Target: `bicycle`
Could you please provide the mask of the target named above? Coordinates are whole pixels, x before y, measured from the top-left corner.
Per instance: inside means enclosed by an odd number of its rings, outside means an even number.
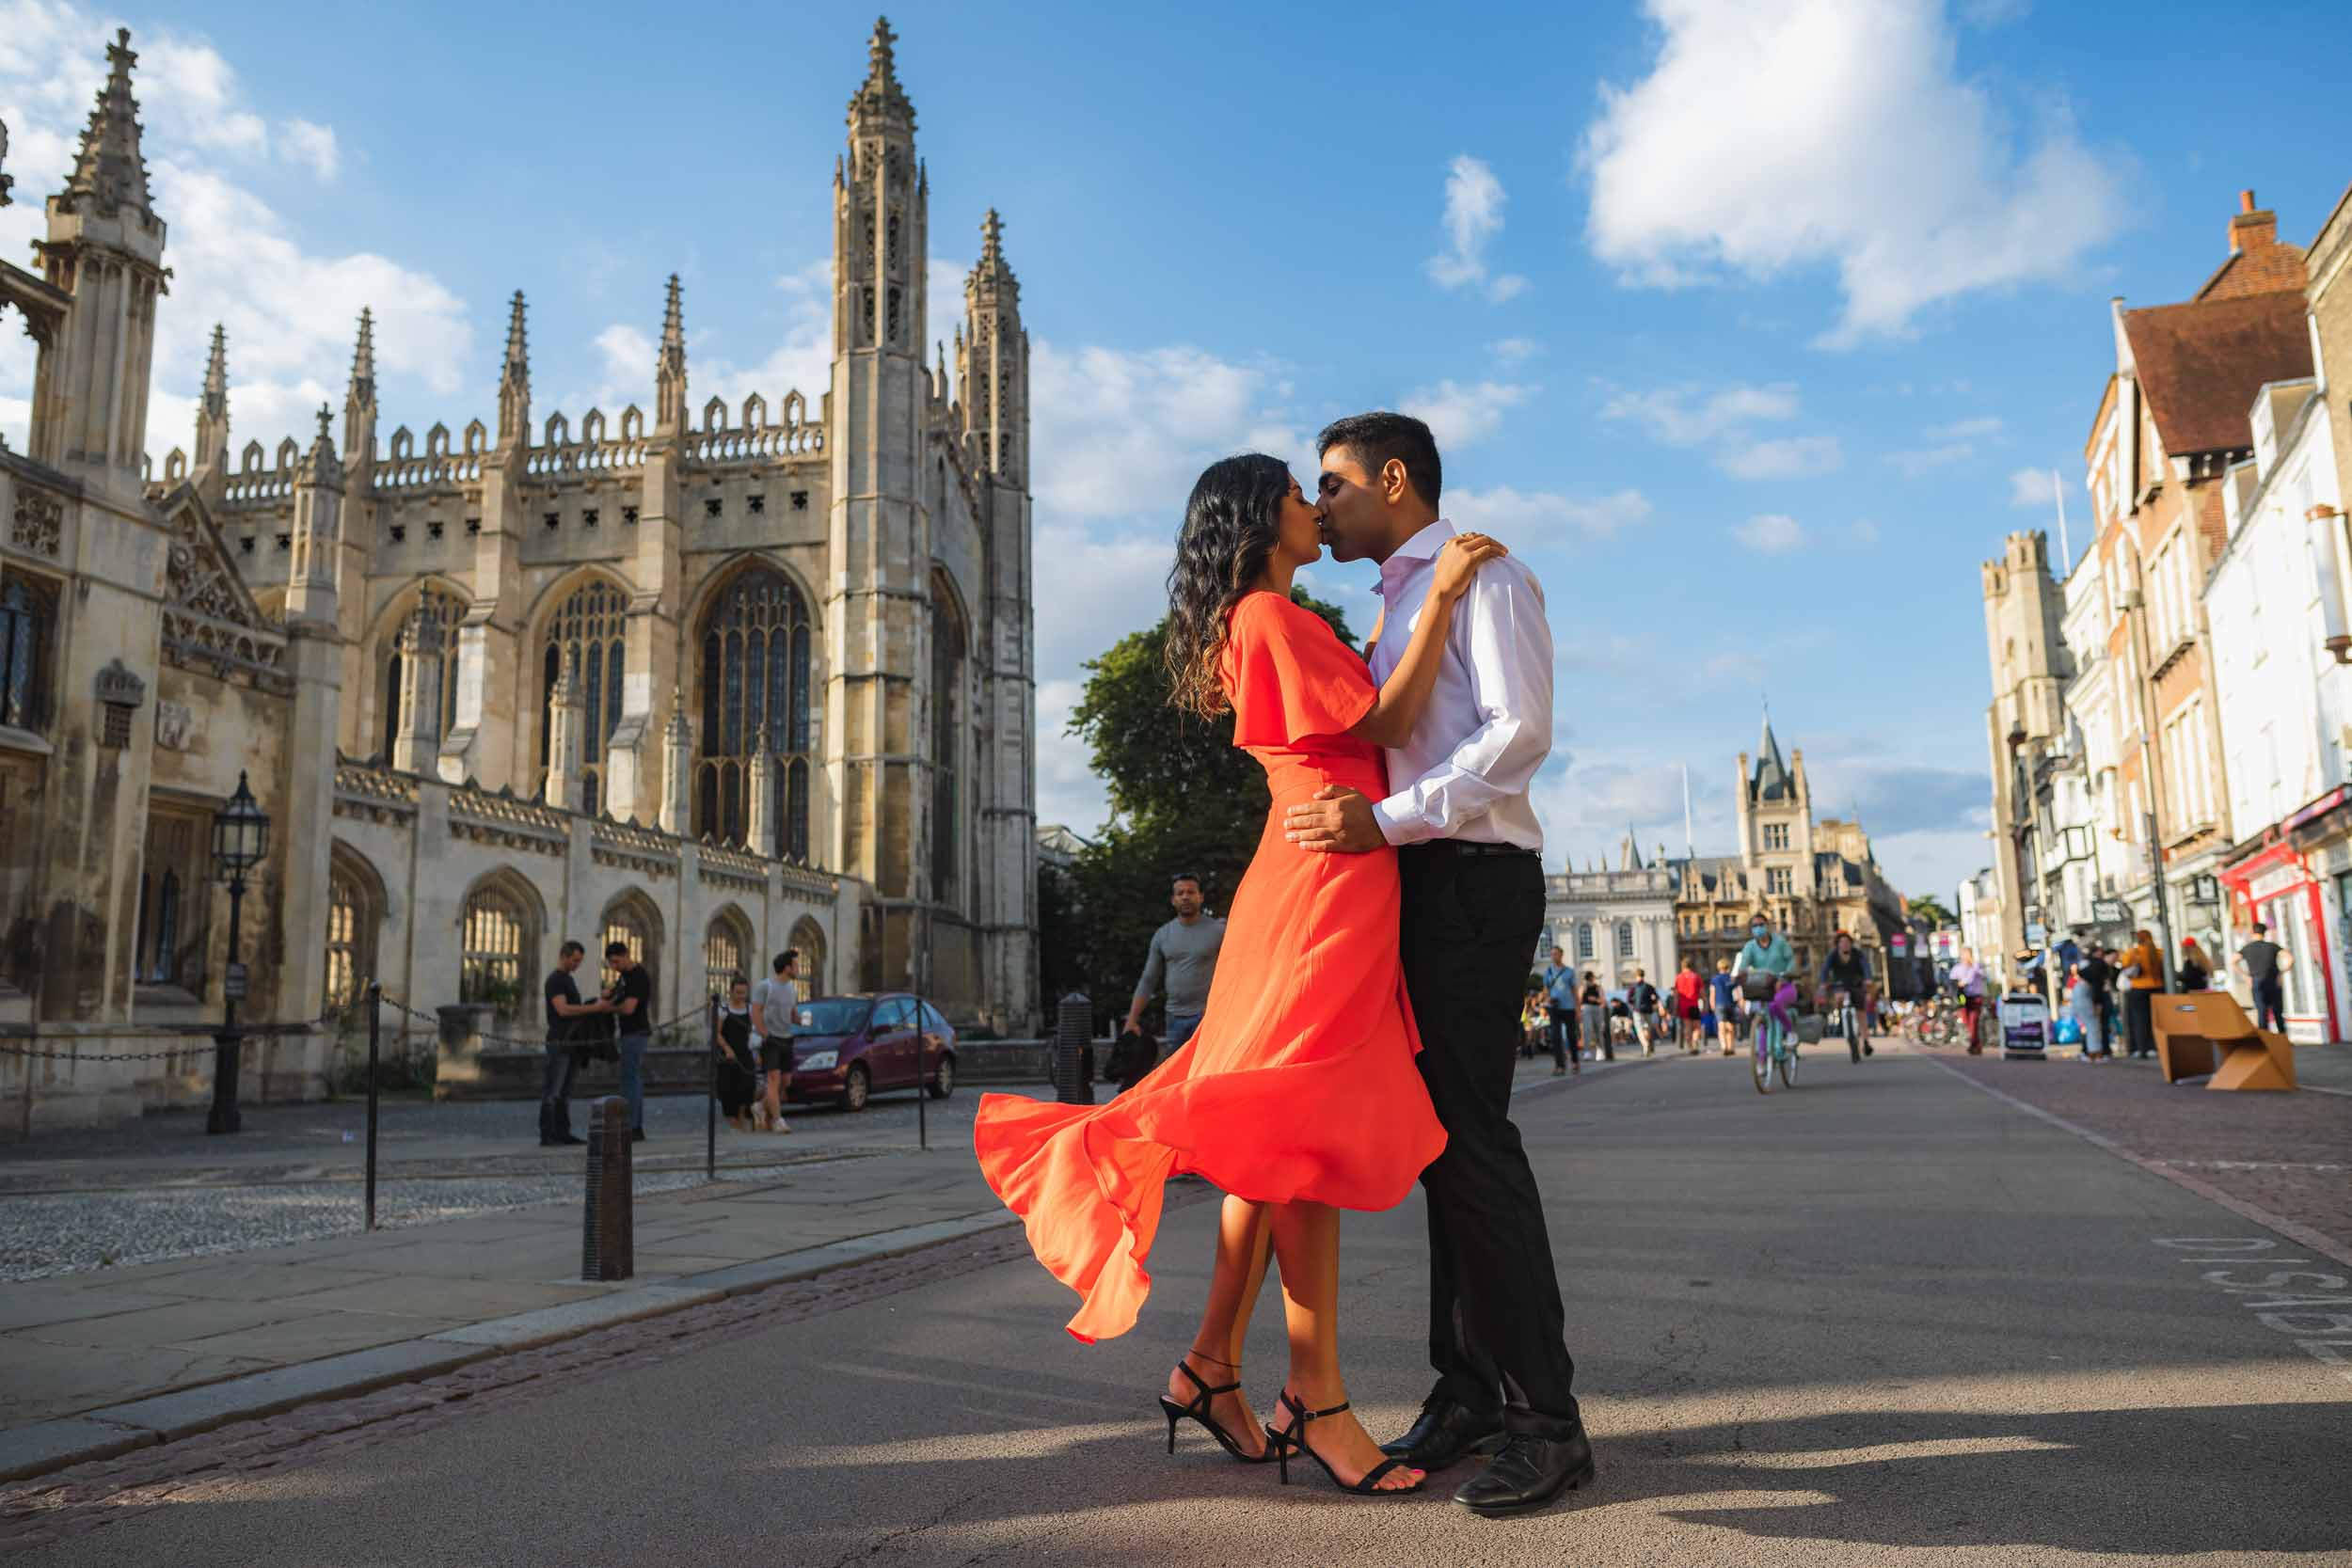
[[[1853,1005],[1851,991],[1841,986],[1833,991],[1836,1003],[1836,1026],[1848,1044],[1851,1060],[1858,1065],[1862,1057],[1862,1042],[1857,1011]]]
[[[1796,1086],[1798,1042],[1772,1013],[1769,1004],[1779,989],[1778,976],[1751,972],[1763,985],[1749,984],[1744,993],[1752,1005],[1753,1076],[1758,1094],[1770,1094],[1772,1074],[1776,1068],[1786,1088]]]

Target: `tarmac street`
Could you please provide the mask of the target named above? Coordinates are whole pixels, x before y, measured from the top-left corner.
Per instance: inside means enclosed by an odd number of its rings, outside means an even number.
[[[763,1315],[760,1294],[599,1333],[662,1337],[598,1371],[552,1375],[415,1428],[391,1420],[268,1449],[268,1464],[241,1469],[231,1444],[216,1475],[22,1559],[44,1564],[458,1563],[1060,1564],[2029,1564],[2148,1562],[2343,1564],[2352,1551],[2352,1507],[2344,1485],[2352,1378],[2302,1342],[2326,1324],[2252,1309],[2234,1291],[2302,1260],[2319,1276],[2345,1271],[2275,1231],[1989,1094],[1916,1053],[1889,1046],[1865,1064],[1809,1053],[1798,1088],[1758,1097],[1742,1062],[1704,1056],[1525,1085],[1514,1107],[1543,1185],[1599,1481],[1539,1515],[1486,1522],[1450,1504],[1447,1484],[1408,1499],[1345,1498],[1319,1476],[1234,1465],[1189,1425],[1169,1458],[1153,1399],[1188,1334],[1205,1280],[1214,1203],[1172,1204],[1153,1260],[1154,1294],[1136,1333],[1089,1348],[1060,1332],[1075,1300],[1025,1257],[906,1271],[901,1285]],[[1343,1338],[1354,1397],[1375,1432],[1402,1430],[1424,1390],[1425,1253],[1419,1199],[1344,1227]],[[1246,1387],[1264,1414],[1281,1378],[1279,1297],[1268,1290],[1252,1337]]]

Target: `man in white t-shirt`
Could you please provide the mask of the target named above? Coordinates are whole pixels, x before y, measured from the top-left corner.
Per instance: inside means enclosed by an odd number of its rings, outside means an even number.
[[[789,1132],[781,1109],[788,1088],[792,1066],[791,1042],[799,996],[797,986],[798,951],[787,948],[773,958],[771,977],[759,982],[753,990],[751,999],[753,1047],[765,1078],[765,1091],[760,1109],[764,1112],[767,1131]]]

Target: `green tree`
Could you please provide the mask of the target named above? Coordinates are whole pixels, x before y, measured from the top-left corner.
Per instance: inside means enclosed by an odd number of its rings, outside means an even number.
[[[1087,680],[1067,732],[1088,745],[1093,770],[1105,781],[1112,818],[1055,888],[1041,887],[1041,958],[1050,1004],[1062,992],[1055,982],[1078,979],[1096,1005],[1098,1023],[1123,1016],[1153,931],[1169,918],[1169,879],[1180,871],[1200,876],[1210,910],[1226,910],[1259,842],[1269,800],[1260,765],[1232,746],[1232,717],[1205,721],[1171,707],[1163,659],[1166,620],[1128,636],[1085,666]],[[1350,648],[1356,645],[1342,610],[1294,589],[1293,599],[1324,618]]]
[[[1912,917],[1927,922],[1932,929],[1957,925],[1956,916],[1932,894],[1908,899],[1907,908]]]

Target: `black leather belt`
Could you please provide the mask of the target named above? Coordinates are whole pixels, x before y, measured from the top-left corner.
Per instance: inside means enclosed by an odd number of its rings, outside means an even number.
[[[1540,858],[1539,851],[1513,845],[1440,838],[1425,841],[1414,847],[1445,850],[1460,856],[1523,856]]]

